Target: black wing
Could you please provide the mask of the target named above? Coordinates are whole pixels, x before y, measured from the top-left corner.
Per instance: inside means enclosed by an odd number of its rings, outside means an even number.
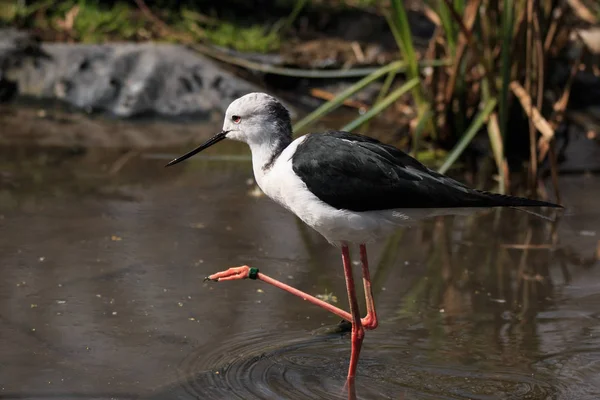
[[[305,140],[300,144],[292,158],[293,170],[319,199],[338,209],[345,209],[353,211],[362,211],[405,208],[489,207],[502,206],[522,207],[527,206],[558,206],[551,203],[495,194],[471,189],[461,183],[429,169],[413,158],[396,148],[365,136],[339,131],[329,131],[324,133],[307,135]]]

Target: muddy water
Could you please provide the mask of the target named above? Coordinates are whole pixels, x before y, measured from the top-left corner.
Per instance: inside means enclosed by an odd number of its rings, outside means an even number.
[[[224,144],[219,151],[164,170],[166,156],[160,152],[129,153],[95,150],[0,148],[0,398],[59,399],[328,399],[347,398],[344,383],[350,348],[348,333],[339,327],[338,318],[261,282],[203,283],[206,274],[247,263],[282,281],[346,307],[344,280],[338,251],[269,200],[255,195],[247,152],[243,146]],[[600,177],[571,175],[560,179],[567,213],[555,224],[513,210],[432,221],[399,232],[389,240],[369,247],[380,328],[367,333],[357,378],[356,397],[363,399],[594,399],[600,398],[600,279],[597,248],[600,237]]]

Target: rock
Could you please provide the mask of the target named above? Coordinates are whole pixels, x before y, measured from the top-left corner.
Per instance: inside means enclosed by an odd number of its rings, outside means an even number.
[[[48,56],[41,50],[38,40],[29,34],[12,29],[0,30],[0,101],[6,101],[12,98],[17,94],[18,88],[16,82],[9,76],[8,72],[19,69],[24,59],[29,57],[34,58],[42,58]]]
[[[42,99],[58,99],[84,110],[105,112],[121,117],[130,117],[144,115],[157,115],[170,117],[188,115],[204,117],[215,111],[221,113],[236,98],[251,91],[260,91],[260,88],[224,70],[215,63],[199,54],[179,45],[147,43],[120,43],[97,45],[51,43],[37,45],[25,34],[13,31],[9,34],[5,31],[0,31],[0,78],[6,81],[5,86],[14,85],[15,95]]]

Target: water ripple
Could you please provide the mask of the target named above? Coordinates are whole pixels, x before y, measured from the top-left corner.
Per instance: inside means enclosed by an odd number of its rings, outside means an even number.
[[[310,335],[303,332],[279,333],[257,330],[237,335],[226,342],[210,348],[200,348],[186,357],[180,365],[180,382],[189,397],[205,399],[348,399],[344,387],[350,348],[348,335],[334,334],[320,334]],[[410,352],[411,348],[400,339],[385,335],[370,335],[365,344],[359,367],[356,390],[359,399],[547,399],[555,392],[550,384],[530,374],[511,371],[482,372],[479,367],[451,366],[427,363]]]
[[[209,349],[201,349],[187,356],[180,366],[181,375],[185,376],[184,385],[188,394],[205,399],[223,399],[226,393],[230,398],[236,397],[242,399],[305,398],[337,399],[344,398],[343,389],[348,354],[347,341],[341,339],[340,335],[323,335],[313,336],[271,333],[263,331],[251,331],[243,334],[231,341]]]

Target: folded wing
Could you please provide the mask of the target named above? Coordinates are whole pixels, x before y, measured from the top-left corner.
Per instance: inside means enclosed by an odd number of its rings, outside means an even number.
[[[518,207],[539,206],[558,206],[551,203],[495,194],[471,189],[461,183],[429,169],[413,158],[398,149],[368,137],[339,131],[330,131],[320,134],[310,134],[298,147],[292,159],[293,170],[319,199],[336,208],[354,211],[367,211],[389,209],[416,208],[491,207],[504,206]]]

